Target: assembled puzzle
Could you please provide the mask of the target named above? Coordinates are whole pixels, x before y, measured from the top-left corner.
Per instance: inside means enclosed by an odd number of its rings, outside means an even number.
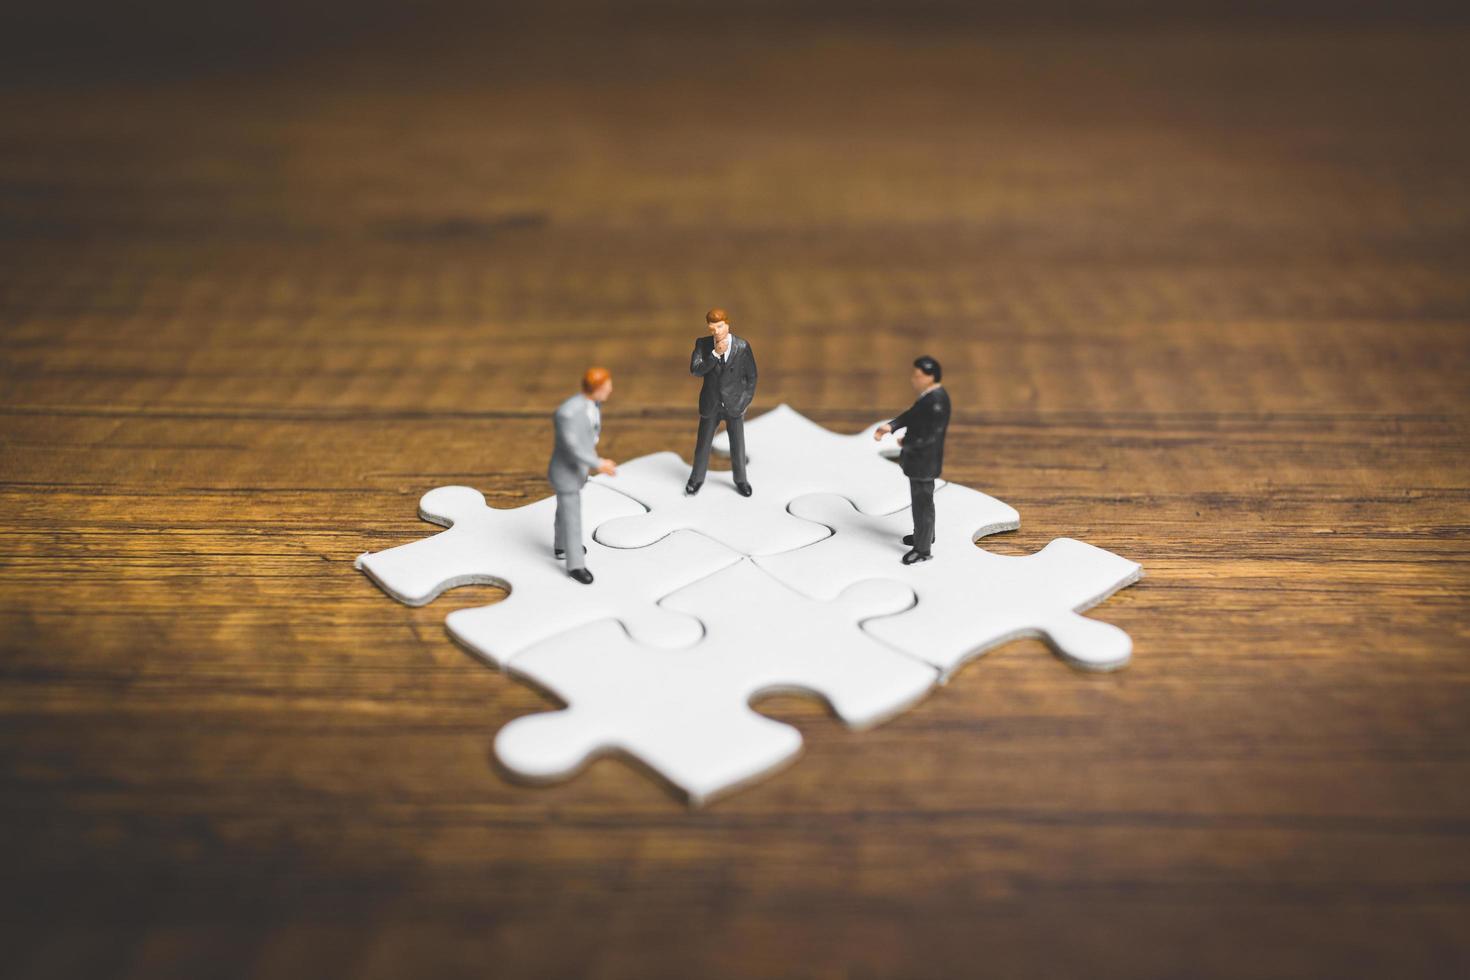
[[[358,558],[357,566],[393,598],[419,606],[458,584],[491,583],[509,590],[504,601],[448,615],[449,634],[490,663],[557,696],[567,707],[513,720],[497,735],[495,751],[508,771],[535,782],[567,779],[600,754],[621,753],[646,766],[697,805],[787,765],[801,749],[799,732],[750,708],[754,697],[781,690],[816,695],[852,729],[876,725],[911,706],[978,654],[1016,637],[1036,635],[1074,667],[1110,671],[1128,663],[1133,645],[1124,630],[1079,614],[1142,576],[1140,565],[1082,542],[1060,537],[1030,557],[998,556],[975,545],[984,536],[1019,527],[1017,511],[982,492],[940,480],[950,404],[937,360],[916,358],[910,379],[918,398],[907,412],[855,435],[834,434],[783,404],[744,425],[758,377],[751,345],[730,332],[727,313],[715,308],[706,317],[710,335],[696,340],[689,373],[703,379],[693,468],[669,451],[618,464],[596,452],[612,375],[603,367],[587,370],[580,391],[557,407],[548,480],[556,495],[513,510],[490,508],[479,490],[440,486],[421,497],[419,516],[449,528],[432,537]],[[731,472],[708,472],[710,451],[731,456]]]

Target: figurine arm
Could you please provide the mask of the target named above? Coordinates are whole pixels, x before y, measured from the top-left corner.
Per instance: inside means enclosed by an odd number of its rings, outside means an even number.
[[[590,423],[582,422],[588,429],[587,438],[578,438],[579,434],[572,431],[578,424],[576,420],[564,417],[558,419],[555,427],[557,444],[562,451],[588,470],[598,469],[602,461],[591,447],[595,445],[590,437]]]
[[[932,415],[933,419],[928,419],[929,424],[919,426],[908,434],[905,441],[908,447],[913,448],[925,447],[937,442],[940,433],[943,420],[943,409],[937,401],[930,406],[926,406],[927,414]],[[904,414],[911,417],[914,413],[915,408]]]
[[[745,393],[740,406],[739,414],[743,415],[748,408],[753,398],[757,381],[757,366],[753,354],[753,349],[747,345],[745,349],[745,355],[743,359],[742,374],[745,383]]]
[[[696,340],[691,357],[690,372],[692,376],[705,376],[715,369],[718,360],[712,355],[705,357],[700,340]]]

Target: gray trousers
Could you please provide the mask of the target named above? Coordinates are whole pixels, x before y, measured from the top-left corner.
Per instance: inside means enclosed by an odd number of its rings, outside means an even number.
[[[736,483],[747,482],[746,466],[747,462],[743,429],[743,416],[728,417],[723,415],[700,417],[693,467],[689,480],[701,484],[706,477],[713,438],[720,421],[724,421],[730,442],[733,477]]]
[[[567,571],[585,568],[585,552],[581,518],[580,491],[556,492],[557,505],[555,516],[554,539],[554,550],[565,551]]]

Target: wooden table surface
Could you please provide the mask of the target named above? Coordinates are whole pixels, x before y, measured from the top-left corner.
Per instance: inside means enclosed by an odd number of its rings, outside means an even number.
[[[811,18],[783,25],[597,22],[563,35],[496,24],[345,40],[319,52],[15,73],[0,88],[0,800],[4,975],[19,977],[1243,977],[1440,977],[1470,972],[1470,440],[1470,36],[1461,27],[1299,24],[1052,30]],[[805,755],[781,774],[697,812],[616,759],[550,789],[507,782],[490,756],[500,726],[552,703],[453,645],[442,618],[502,593],[466,587],[418,610],[392,602],[353,568],[353,557],[424,536],[415,501],[437,484],[470,483],[503,508],[544,497],[551,411],[590,362],[615,372],[602,446],[615,459],[693,447],[696,388],[684,365],[706,307],[719,304],[760,354],[759,411],[783,403],[848,432],[906,407],[908,361],[923,351],[942,359],[955,408],[945,475],[1014,504],[1024,527],[987,544],[1010,555],[1074,536],[1142,562],[1148,577],[1095,611],[1134,637],[1132,666],[1104,676],[1074,672],[1031,639],[999,647],[891,724],[854,735],[807,698],[770,698],[760,709],[801,729]]]

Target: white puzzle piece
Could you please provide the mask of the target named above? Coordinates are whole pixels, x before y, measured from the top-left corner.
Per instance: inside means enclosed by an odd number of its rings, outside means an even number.
[[[873,422],[857,435],[849,436],[833,433],[802,415],[785,403],[758,416],[746,420],[747,457],[750,453],[749,436],[753,430],[764,439],[768,437],[777,439],[799,437],[802,430],[812,425],[827,435],[837,435],[886,458],[896,459],[901,451],[897,432],[890,432],[879,440],[873,440],[873,433],[882,422]],[[713,438],[712,448],[715,454],[727,458],[731,455],[728,432],[722,428]]]
[[[596,577],[590,586],[572,580],[552,552],[554,497],[514,509],[489,508],[479,491],[465,487],[440,487],[425,494],[419,506],[422,518],[450,528],[423,540],[360,557],[356,564],[391,595],[410,605],[423,605],[450,587],[473,583],[493,584],[511,590],[506,599],[488,606],[451,612],[447,623],[454,638],[499,666],[526,646],[574,626],[608,617],[619,619],[642,642],[659,646],[687,646],[698,641],[704,630],[697,619],[657,607],[657,600],[696,578],[733,563],[740,557],[712,540],[690,533],[674,534],[654,547],[632,551],[605,548],[588,541],[587,565]],[[590,484],[582,491],[583,526],[591,527],[608,518],[643,512],[634,500]]]
[[[688,647],[703,637],[703,626],[697,618],[673,613],[657,604],[657,600],[698,578],[735,563],[742,556],[711,539],[691,531],[677,531],[644,549],[617,549],[588,541],[585,567],[594,572],[594,582],[588,586],[570,579],[561,560],[540,567],[536,573],[523,575],[518,586],[500,603],[450,612],[445,624],[455,640],[500,667],[527,647],[567,629],[604,618],[615,618],[638,642],[664,648]]]
[[[1021,636],[1040,636],[1067,662],[1084,669],[1111,670],[1125,665],[1131,654],[1131,639],[1119,628],[1077,614],[1142,577],[1140,565],[1072,538],[1055,539],[1035,555],[1016,557],[995,555],[973,545],[976,538],[1004,527],[1009,521],[1001,510],[1016,512],[983,494],[955,485],[936,495],[936,539],[931,560],[904,567],[899,559],[907,549],[899,539],[913,529],[906,513],[883,518],[858,513],[847,500],[827,494],[792,501],[792,514],[833,528],[833,537],[798,551],[758,559],[759,566],[798,590],[818,598],[835,593],[849,583],[880,576],[910,585],[918,599],[915,608],[895,616],[871,620],[862,628],[888,643],[938,667],[946,679],[965,662],[992,647]]]
[[[685,650],[661,650],[633,643],[613,622],[597,622],[554,637],[520,653],[510,670],[553,693],[569,705],[566,709],[518,718],[505,726],[495,740],[500,762],[525,778],[548,781],[569,777],[596,755],[619,752],[631,755],[683,791],[694,805],[783,766],[801,750],[799,731],[754,712],[748,702],[765,692],[796,691],[822,696],[849,727],[864,728],[885,720],[921,699],[938,681],[935,669],[876,641],[857,626],[863,618],[897,612],[912,605],[913,593],[892,581],[854,583],[833,602],[817,602],[786,588],[748,561],[741,561],[667,597],[661,605],[705,621],[705,641]]]
[[[866,516],[860,521],[850,519],[856,513],[850,502],[840,496],[822,494],[799,498],[787,507],[792,514],[828,527],[833,534],[810,547],[756,559],[756,563],[798,590],[819,599],[830,599],[852,582],[867,578],[893,578],[898,560],[909,548],[900,541],[913,530],[910,508],[888,515]],[[949,484],[935,491],[936,515],[968,528],[967,542],[992,534],[1020,528],[1018,511],[1003,502],[960,484]],[[937,527],[936,537],[944,533]]]
[[[617,490],[650,508],[633,516],[614,518],[595,525],[594,540],[612,548],[640,550],[676,530],[689,529],[706,535],[745,555],[774,554],[816,542],[829,533],[825,527],[793,517],[786,511],[787,498],[768,492],[769,488],[757,487],[754,497],[740,497],[728,472],[710,472],[700,493],[690,497],[683,492],[690,468],[676,453],[662,452],[621,464],[615,477],[598,476],[593,482]]]
[[[784,404],[745,422],[746,451],[751,463],[747,475],[757,492],[775,493],[784,503],[810,493],[833,493],[849,498],[860,511],[870,514],[889,514],[910,505],[909,483],[891,459],[898,455],[897,433],[891,433],[881,442],[874,441],[875,422],[856,435],[835,434]],[[722,430],[714,437],[714,450],[729,457],[728,433]],[[936,480],[936,488],[946,481]]]

